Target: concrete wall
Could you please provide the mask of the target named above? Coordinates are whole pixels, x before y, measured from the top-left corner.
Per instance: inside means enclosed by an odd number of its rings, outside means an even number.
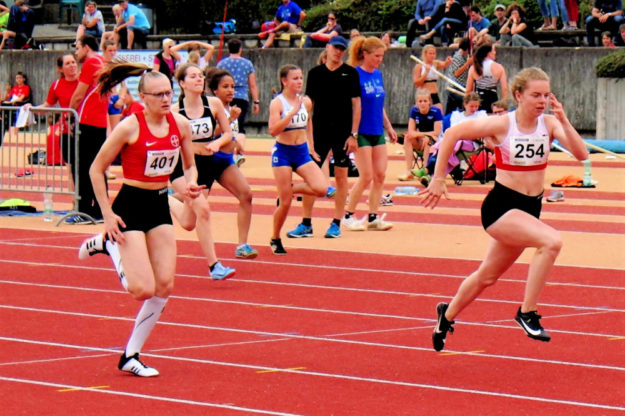
[[[497,60],[506,67],[509,80],[523,67],[538,66],[544,69],[552,78],[552,90],[564,105],[570,120],[577,129],[592,134],[596,130],[597,88],[597,81],[594,68],[597,60],[611,51],[603,48],[526,48],[498,48]],[[277,76],[277,72],[280,66],[287,63],[295,64],[307,71],[315,65],[321,49],[302,49],[276,48],[268,50],[251,49],[243,52],[255,65],[261,100],[261,112],[257,115],[250,115],[249,120],[262,128],[266,123],[272,88],[279,89],[280,85]],[[410,108],[414,103],[414,95],[415,89],[412,83],[412,71],[415,63],[409,58],[411,52],[420,57],[420,49],[392,49],[387,52],[381,68],[384,75],[387,92],[386,110],[393,124],[406,125]],[[28,75],[30,84],[34,91],[35,103],[43,103],[50,82],[56,77],[55,62],[61,51],[0,51],[0,83],[12,82],[15,72],[24,70]],[[454,51],[441,47],[438,56],[440,60]],[[439,91],[444,91],[445,85],[441,81]]]
[[[598,80],[597,97],[597,114],[596,137],[599,139],[614,139],[625,140],[625,79],[617,78],[601,78]]]

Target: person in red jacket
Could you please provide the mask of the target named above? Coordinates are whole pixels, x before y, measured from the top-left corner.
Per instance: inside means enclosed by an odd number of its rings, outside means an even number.
[[[89,35],[84,35],[76,44],[76,57],[82,64],[78,85],[70,101],[70,106],[78,111],[79,119],[79,125],[80,137],[78,150],[79,172],[74,180],[78,185],[80,196],[78,203],[78,211],[88,215],[98,222],[102,222],[102,213],[94,195],[88,172],[89,168],[100,148],[106,139],[108,116],[108,97],[100,95],[97,79],[100,72],[104,66],[104,58],[98,54],[99,48],[97,40]],[[75,215],[65,220],[70,224],[77,224],[90,221],[81,215]],[[76,163],[74,158],[71,163]]]

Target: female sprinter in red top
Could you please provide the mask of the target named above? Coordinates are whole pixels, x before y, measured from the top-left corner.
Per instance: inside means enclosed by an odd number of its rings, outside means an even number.
[[[186,183],[186,197],[195,198],[200,194],[202,188],[197,185],[197,176],[191,143],[191,128],[186,118],[171,111],[172,88],[169,79],[159,72],[145,72],[141,77],[138,88],[141,99],[145,104],[145,111],[129,116],[118,124],[104,143],[90,168],[90,173],[95,195],[103,213],[105,232],[82,242],[78,257],[85,258],[93,254],[110,252],[123,285],[134,298],[143,302],[129,340],[119,362],[118,369],[143,377],[157,376],[158,370],[147,366],[139,360],[139,353],[164,308],[173,287],[176,261],[176,242],[168,202],[168,180],[180,156],[183,164]],[[148,68],[135,64],[112,64],[107,65],[100,77],[101,93],[106,94],[115,85],[130,75],[134,75]],[[120,152],[124,177],[122,187],[112,205],[108,197],[104,177],[106,169]],[[115,253],[111,248],[117,248],[123,264],[123,271]]]
[[[585,160],[589,155],[582,139],[568,119],[562,105],[550,91],[550,81],[548,75],[539,68],[527,68],[518,73],[512,83],[511,91],[518,106],[516,110],[505,115],[468,120],[446,130],[439,152],[433,179],[429,186],[422,194],[422,203],[427,207],[435,208],[442,195],[448,196],[445,185],[445,169],[457,140],[490,137],[494,143],[497,160],[496,184],[483,202],[481,213],[483,227],[491,238],[486,257],[477,270],[465,279],[449,304],[442,302],[437,305],[438,320],[433,335],[433,347],[438,351],[443,349],[447,332],[453,332],[454,318],[486,288],[494,283],[516,260],[527,247],[536,248],[529,270],[523,301],[517,312],[515,319],[531,338],[549,342],[550,336],[540,324],[541,316],[537,314],[537,303],[551,269],[562,246],[561,238],[556,230],[539,220],[546,169],[551,142],[555,137],[580,160]],[[544,114],[550,104],[552,116]]]

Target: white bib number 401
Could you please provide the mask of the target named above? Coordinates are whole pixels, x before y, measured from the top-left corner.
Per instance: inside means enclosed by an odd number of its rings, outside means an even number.
[[[510,164],[520,166],[533,166],[543,164],[547,162],[549,145],[549,138],[546,136],[516,136],[510,138]]]
[[[172,173],[178,161],[179,155],[179,149],[169,149],[171,150],[148,151],[147,154],[145,169],[144,174],[149,177],[168,175]]]

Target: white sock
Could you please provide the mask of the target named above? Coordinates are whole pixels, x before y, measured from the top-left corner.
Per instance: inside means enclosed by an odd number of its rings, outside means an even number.
[[[108,240],[105,242],[105,246],[112,260],[121,283],[123,287],[127,292],[128,289],[128,283],[122,266],[121,257],[117,243]]]
[[[135,321],[135,325],[127,344],[125,351],[125,355],[128,357],[140,352],[145,342],[159,318],[167,302],[168,298],[163,298],[154,296],[144,301]]]

